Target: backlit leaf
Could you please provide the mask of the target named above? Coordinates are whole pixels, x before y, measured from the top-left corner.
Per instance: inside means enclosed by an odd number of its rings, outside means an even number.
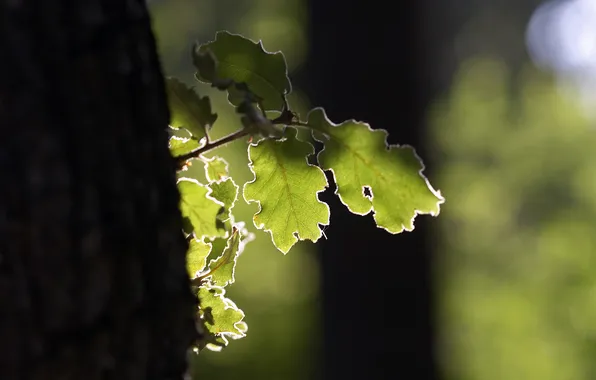
[[[208,83],[212,83],[213,79],[212,73],[204,68],[209,65],[197,65],[197,53],[204,53],[209,49],[217,59],[216,73],[218,78],[225,79],[230,79],[238,83],[245,83],[251,92],[262,100],[261,104],[265,110],[282,110],[284,103],[284,96],[291,92],[291,85],[287,73],[287,67],[285,59],[281,52],[265,52],[261,41],[257,43],[240,35],[230,33],[225,31],[217,33],[214,41],[202,45],[196,50],[194,59],[196,68],[205,72],[198,71],[196,76],[198,80]],[[229,101],[237,107],[243,99],[237,92],[235,87],[231,85]]]
[[[189,245],[189,249],[187,253],[187,269],[191,278],[193,278],[200,272],[204,269],[206,265],[207,259],[211,250],[211,246],[207,243],[193,237],[190,240]]]
[[[318,155],[318,161],[323,169],[332,171],[337,185],[337,194],[350,211],[356,214],[364,215],[374,210],[374,218],[378,226],[393,234],[412,230],[414,226],[413,222],[416,214],[425,214],[438,215],[443,199],[439,192],[434,190],[422,172],[424,166],[412,147],[404,145],[400,146],[386,146],[387,131],[381,130],[372,130],[367,124],[350,120],[337,125],[330,122],[321,108],[316,108],[309,113],[308,123],[317,133],[313,133],[314,138],[325,143],[325,147]]]
[[[195,235],[200,239],[204,237],[216,237],[221,234],[218,230],[216,225],[217,217],[221,209],[225,206],[221,202],[210,196],[210,189],[209,189],[195,180],[190,178],[179,178],[177,183],[181,198],[180,207],[183,216],[189,219],[194,231]]]
[[[187,129],[183,128],[175,128],[170,126],[169,130],[170,134],[169,143],[169,147],[171,154],[175,157],[183,155],[189,153],[203,145],[199,140],[193,138],[192,134]]]
[[[236,306],[234,302],[225,297],[225,292],[224,288],[207,283],[198,289],[198,297],[200,301],[200,306],[199,315],[204,327],[211,336],[206,338],[207,347],[214,350],[218,350],[217,346],[227,346],[229,338],[236,339],[245,337],[248,327],[243,320],[244,316],[244,312]],[[211,348],[209,344],[216,346]]]
[[[316,241],[323,235],[319,225],[328,225],[330,215],[328,205],[318,200],[317,194],[326,188],[327,182],[325,175],[319,168],[308,164],[306,156],[313,153],[313,148],[309,143],[301,142],[295,138],[296,130],[289,127],[286,140],[277,140],[265,139],[249,146],[250,167],[255,175],[255,180],[244,185],[244,196],[247,202],[258,202],[261,210],[253,216],[254,223],[257,228],[270,232],[273,242],[283,253],[287,253],[292,246],[299,240],[307,240]]]
[[[204,166],[207,179],[209,182],[218,181],[229,177],[228,167],[228,163],[222,158],[218,157],[213,157],[211,158],[204,158]]]
[[[212,113],[210,101],[208,97],[200,97],[193,88],[188,87],[187,85],[175,78],[170,77],[166,79],[166,89],[171,116],[170,125],[177,128],[183,127],[189,131],[198,140],[206,136],[206,131],[210,129],[217,119],[217,114]]]
[[[234,282],[235,280],[234,276],[236,263],[237,258],[241,252],[240,246],[241,236],[240,232],[236,229],[234,229],[231,236],[228,240],[225,248],[221,255],[215,259],[211,260],[208,267],[212,274],[210,276],[211,282],[215,285],[224,287]]]
[[[212,182],[207,185],[211,190],[210,196],[219,201],[223,204],[225,211],[226,215],[223,220],[229,219],[230,212],[233,207],[238,195],[239,188],[234,182],[231,178],[226,178],[225,180]]]

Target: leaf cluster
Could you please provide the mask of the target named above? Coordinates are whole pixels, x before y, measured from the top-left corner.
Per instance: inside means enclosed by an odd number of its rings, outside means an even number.
[[[322,108],[315,108],[303,119],[290,108],[287,97],[292,90],[285,59],[281,52],[267,52],[261,43],[227,32],[218,32],[214,41],[193,46],[191,57],[198,81],[227,93],[229,102],[239,116],[239,130],[218,140],[211,141],[209,133],[217,119],[208,97],[201,97],[194,89],[174,78],[165,78],[171,114],[169,146],[171,154],[179,161],[178,186],[181,196],[180,208],[184,218],[184,232],[189,242],[188,267],[193,286],[200,300],[199,319],[205,338],[196,344],[200,348],[221,349],[231,339],[243,338],[247,330],[243,312],[225,296],[225,287],[233,283],[236,261],[244,247],[253,237],[242,224],[235,222],[231,211],[241,192],[245,202],[259,203],[259,210],[253,217],[254,226],[269,233],[275,246],[285,254],[300,240],[317,241],[323,235],[322,228],[330,224],[330,208],[317,197],[329,184],[324,171],[329,171],[337,189],[336,193],[344,205],[353,213],[360,215],[372,213],[377,226],[393,234],[412,230],[416,214],[437,215],[444,200],[422,173],[424,166],[412,146],[387,145],[387,132],[381,129],[373,129],[366,123],[350,120],[337,124],[330,121]],[[203,154],[242,137],[249,140],[247,152],[248,164],[255,177],[240,188],[229,175],[227,162],[218,157],[206,158]],[[297,128],[309,129],[313,140],[305,141],[298,138]],[[194,175],[189,168],[193,165],[204,165],[204,176]],[[315,153],[314,140],[325,146]],[[309,162],[308,157],[313,155],[315,164]],[[274,112],[278,117],[267,117]]]

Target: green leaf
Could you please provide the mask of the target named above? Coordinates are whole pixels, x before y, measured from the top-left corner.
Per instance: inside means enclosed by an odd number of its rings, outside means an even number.
[[[413,221],[417,214],[426,214],[437,215],[444,200],[438,191],[434,190],[422,173],[424,166],[412,147],[404,145],[400,146],[386,146],[387,131],[381,130],[372,130],[367,124],[351,120],[335,125],[328,120],[323,109],[317,107],[309,113],[308,124],[316,131],[326,135],[327,140],[317,133],[313,133],[314,138],[324,143],[325,147],[318,155],[318,162],[323,169],[332,171],[337,185],[337,193],[342,201],[352,213],[364,215],[374,210],[374,218],[378,226],[394,234],[399,233],[404,230],[411,231],[414,227]],[[370,191],[370,197],[365,196],[365,187]]]
[[[166,89],[171,116],[170,125],[177,128],[182,127],[186,128],[197,140],[206,136],[206,131],[210,129],[217,119],[217,114],[212,113],[210,101],[207,96],[201,98],[193,88],[189,88],[187,85],[175,78],[169,77],[166,80]]]
[[[231,178],[226,178],[225,180],[219,181],[214,181],[207,185],[211,190],[210,196],[222,203],[224,207],[224,211],[225,215],[222,219],[224,221],[230,218],[230,212],[233,207],[238,195],[239,188]]]
[[[229,177],[228,164],[223,158],[217,157],[210,158],[204,158],[204,165],[206,178],[210,182],[222,180]]]
[[[170,134],[169,143],[170,154],[174,157],[180,156],[189,153],[203,145],[197,139],[193,138],[192,134],[187,129],[183,128],[175,128],[170,126],[169,129]]]
[[[226,247],[228,243],[228,238],[223,237],[219,237],[212,240],[211,241],[212,249],[211,253],[208,258],[208,260],[214,260],[222,254]],[[231,237],[232,228],[231,226],[230,231],[230,235]]]
[[[211,50],[207,49],[202,51],[195,46],[192,51],[192,58],[193,64],[204,79],[212,82],[217,79],[217,59]]]
[[[238,339],[245,336],[248,328],[243,319],[245,315],[243,311],[236,306],[234,302],[225,297],[225,290],[221,287],[207,283],[199,288],[198,295],[200,302],[199,316],[205,329],[212,336],[207,338],[207,347],[213,349],[218,349],[214,347],[209,347],[208,343],[218,346],[227,346],[228,342],[228,338],[234,339]]]
[[[253,221],[257,228],[270,232],[274,243],[278,249],[285,253],[299,240],[310,240],[315,242],[323,235],[319,225],[328,225],[330,214],[328,205],[318,200],[317,194],[325,190],[327,183],[325,175],[320,169],[307,163],[306,156],[313,153],[314,149],[309,143],[301,142],[295,138],[296,130],[288,127],[287,140],[275,140],[265,139],[249,146],[250,167],[255,175],[255,180],[244,185],[244,197],[247,202],[258,202],[260,206],[260,211],[254,215]]]
[[[207,185],[211,190],[211,196],[224,204],[217,217],[217,225],[219,229],[231,232],[233,220],[231,213],[231,211],[237,198],[239,188],[231,178],[226,178],[225,180],[212,182]]]
[[[263,100],[261,104],[265,110],[279,110],[283,108],[285,95],[291,92],[291,85],[287,73],[287,67],[285,59],[281,52],[265,52],[261,40],[257,43],[240,35],[234,34],[225,31],[221,31],[216,34],[215,40],[202,45],[195,50],[193,60],[196,62],[198,52],[203,54],[210,49],[217,61],[217,77],[223,79],[230,79],[238,83],[246,83],[251,92]],[[213,76],[207,71],[201,71],[202,66],[195,64],[199,72],[195,75],[200,82],[213,83]],[[229,101],[237,107],[244,98],[233,94],[238,91],[231,85]]]
[[[221,234],[218,230],[216,225],[217,217],[221,209],[224,205],[210,195],[211,190],[192,178],[178,178],[177,183],[181,198],[180,207],[183,216],[189,219],[192,225],[195,235],[200,239],[204,237],[216,237]]]
[[[223,252],[218,258],[211,260],[208,267],[211,273],[209,276],[213,284],[219,286],[224,287],[234,282],[236,278],[234,278],[236,262],[238,257],[241,252],[241,233],[234,227],[231,237],[227,240],[227,244]]]
[[[191,278],[196,277],[199,272],[203,271],[206,265],[208,256],[211,251],[211,245],[193,237],[189,243],[189,248],[187,254],[187,269]]]
[[[235,224],[230,223],[229,233],[229,238],[222,238],[220,237],[210,240],[209,244],[211,250],[207,257],[209,261],[207,268],[193,277],[192,285],[201,286],[207,281],[211,284],[224,287],[236,281],[234,277],[237,257],[242,253],[247,243],[253,240],[255,236],[244,228],[244,223],[240,222]]]
[[[221,256],[227,245],[229,237],[233,234],[234,229],[238,230],[240,235],[240,239],[241,251],[245,245],[255,239],[255,235],[247,230],[244,222],[232,222],[233,217],[231,217],[229,223],[229,228],[225,229],[228,233],[227,236],[223,237],[214,238],[209,241],[212,247],[211,252],[207,259],[209,261],[214,260],[218,257]]]

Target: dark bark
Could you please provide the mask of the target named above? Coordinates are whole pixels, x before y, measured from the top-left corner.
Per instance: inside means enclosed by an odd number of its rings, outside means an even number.
[[[196,305],[185,268],[186,244],[182,236],[174,163],[167,150],[168,113],[163,81],[144,0],[1,0],[0,7],[0,120],[3,133],[0,143],[0,379],[180,379],[186,370],[186,350],[196,335],[193,316]]]

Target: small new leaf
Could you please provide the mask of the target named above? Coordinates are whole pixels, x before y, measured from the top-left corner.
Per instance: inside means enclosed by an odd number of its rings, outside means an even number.
[[[177,183],[181,198],[180,205],[181,214],[188,219],[192,225],[195,236],[200,239],[207,237],[211,238],[221,235],[217,227],[217,217],[224,204],[214,198],[210,194],[211,190],[192,178],[178,178]]]
[[[200,272],[204,270],[208,256],[211,251],[211,245],[193,237],[190,239],[188,252],[187,253],[187,269],[190,277],[193,278]]]
[[[217,114],[212,113],[210,101],[208,97],[200,97],[193,88],[189,88],[187,85],[175,78],[169,77],[166,80],[166,89],[171,116],[170,125],[177,128],[184,127],[198,140],[206,136],[206,131],[208,131],[217,119]]]
[[[193,135],[187,129],[183,128],[175,128],[171,126],[167,129],[170,134],[169,143],[169,147],[171,155],[175,157],[187,154],[191,152],[196,149],[200,148],[202,145],[197,139],[193,138]]]
[[[234,302],[225,297],[225,290],[221,287],[207,283],[198,289],[198,296],[201,306],[199,312],[199,316],[206,330],[211,336],[207,337],[206,342],[208,348],[218,350],[218,348],[209,346],[209,343],[219,346],[227,346],[228,342],[228,338],[235,339],[241,338],[245,336],[247,331],[247,326],[243,319],[245,315],[243,311],[236,306]]]
[[[205,173],[206,177],[209,182],[218,181],[222,180],[229,177],[228,164],[223,158],[217,157],[210,158],[205,158],[203,159],[205,163],[204,165]]]
[[[281,52],[265,52],[261,40],[257,43],[240,35],[234,34],[225,31],[221,31],[216,34],[215,40],[194,49],[193,61],[198,71],[196,75],[198,80],[207,83],[213,83],[213,79],[230,79],[237,83],[245,83],[253,94],[261,99],[260,105],[266,110],[276,110],[281,111],[285,103],[285,96],[291,92],[291,85],[287,73],[287,67],[285,59]],[[238,95],[238,91],[233,85],[228,88],[230,94],[229,101],[237,107],[244,98]],[[208,50],[212,52],[215,58],[216,66],[216,75],[212,75],[210,71],[210,63],[206,63],[209,58],[205,55]]]
[[[210,196],[222,203],[224,208],[220,215],[220,219],[223,221],[227,221],[230,217],[230,212],[233,207],[238,195],[239,188],[231,178],[226,178],[225,180],[212,182],[206,186],[211,189]]]
[[[250,167],[255,176],[254,181],[244,184],[244,197],[247,202],[258,202],[260,206],[260,211],[254,215],[253,221],[256,227],[269,232],[276,247],[285,254],[299,240],[310,240],[315,242],[323,235],[319,225],[328,225],[330,214],[328,205],[318,200],[317,194],[325,190],[327,183],[325,175],[319,168],[308,164],[306,156],[313,153],[314,149],[309,143],[301,142],[295,138],[296,130],[290,127],[287,132],[292,131],[285,140],[262,140],[257,144],[250,144],[249,149]]]
[[[241,238],[240,232],[234,228],[231,237],[228,239],[227,244],[222,254],[217,258],[211,261],[208,266],[210,273],[211,282],[215,285],[223,287],[233,283],[235,280],[234,276],[236,263],[238,257],[241,252],[240,246]]]
[[[400,146],[386,146],[387,131],[381,130],[373,130],[367,124],[350,120],[337,125],[330,122],[321,108],[316,108],[309,113],[308,124],[314,130],[313,137],[324,143],[325,147],[318,155],[317,159],[323,169],[332,171],[337,185],[337,194],[351,212],[362,216],[374,210],[374,218],[378,226],[394,234],[399,233],[404,230],[411,231],[414,227],[414,219],[417,214],[426,214],[437,215],[444,200],[438,191],[434,190],[422,173],[424,166],[412,147],[404,145]],[[323,138],[320,133],[328,137]]]

